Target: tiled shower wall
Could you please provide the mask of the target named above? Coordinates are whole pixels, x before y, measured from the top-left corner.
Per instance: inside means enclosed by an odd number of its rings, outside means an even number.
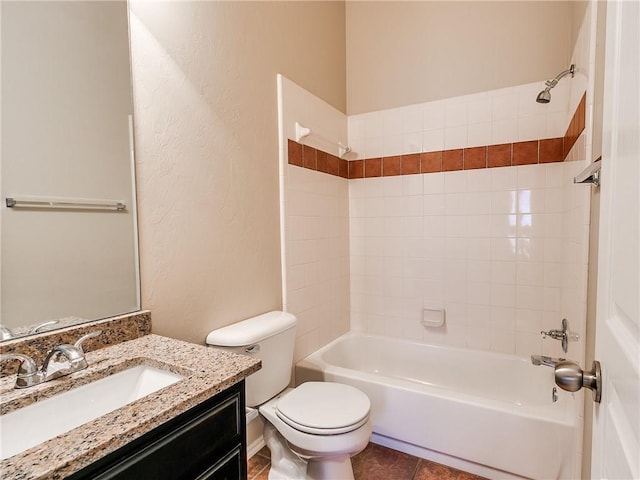
[[[314,117],[304,105],[322,102],[290,82],[296,98],[285,103],[295,114],[285,110],[282,130],[289,130],[282,140],[285,227],[284,270],[287,308],[299,317],[296,359],[303,357],[350,328],[404,338],[521,355],[536,353],[559,355],[559,342],[541,339],[540,330],[558,328],[564,315],[581,319],[570,326],[580,334],[584,331],[581,295],[585,270],[582,259],[587,247],[588,205],[588,188],[571,185],[572,176],[582,168],[582,162],[537,163],[538,159],[523,159],[530,165],[380,177],[344,179],[338,167],[332,176],[329,162],[317,161],[318,152],[324,151],[335,161],[338,143],[326,140],[331,137],[345,143],[345,133],[325,133],[343,122],[339,112]],[[350,143],[358,159],[372,155],[395,156],[437,148],[452,149],[507,143],[524,142],[549,138],[566,139],[575,105],[570,106],[571,88],[554,92],[553,102],[545,107],[534,103],[540,83],[476,95],[425,104],[349,117]],[[424,328],[420,322],[423,307],[446,310],[446,324],[440,328]],[[293,143],[295,120],[319,133],[299,140],[305,147]],[[370,132],[382,127],[382,136],[358,138],[357,131]],[[434,131],[443,136],[443,143],[426,143]],[[583,136],[568,156],[577,157]],[[385,135],[387,123],[400,134]],[[468,133],[475,131],[492,132],[485,137]],[[412,131],[422,125],[419,136]]]
[[[345,115],[284,77],[278,76],[280,128],[280,160],[281,208],[284,309],[298,316],[294,362],[298,361],[349,330],[349,217],[348,180],[338,175],[346,170],[346,162],[338,160],[338,141],[347,144],[347,119]],[[305,139],[306,148],[297,150],[298,158],[289,155],[289,139],[296,138],[295,122],[311,129],[312,133]],[[304,168],[294,165],[299,160],[309,168]],[[318,155],[319,151],[331,154],[329,159],[327,155]]]
[[[564,197],[563,184],[572,165],[565,163],[350,180],[351,254],[351,322],[354,329],[416,340],[523,355],[535,353],[557,354],[556,341],[542,341],[539,331],[559,327],[562,308],[561,304]],[[425,328],[420,323],[423,307],[446,310],[446,324],[440,328]],[[582,200],[571,197],[570,203]],[[580,224],[576,231],[585,232]]]
[[[577,320],[570,326],[579,333],[584,332],[584,313],[572,295],[583,292],[588,222],[588,187],[571,185],[573,175],[583,167],[582,162],[538,164],[537,151],[517,162],[532,165],[462,170],[466,165],[462,161],[458,171],[350,179],[351,323],[353,329],[415,340],[522,355],[537,353],[559,355],[559,342],[541,339],[540,331],[559,327],[564,315]],[[389,158],[411,158],[414,153],[513,143],[513,153],[518,142],[564,137],[567,145],[568,134],[574,134],[572,118],[580,99],[567,81],[554,89],[552,103],[540,106],[534,100],[543,82],[496,91],[349,117],[349,142],[360,158],[384,157]],[[422,307],[446,310],[446,324],[438,328],[421,326]],[[582,346],[575,345],[576,358],[581,358]]]

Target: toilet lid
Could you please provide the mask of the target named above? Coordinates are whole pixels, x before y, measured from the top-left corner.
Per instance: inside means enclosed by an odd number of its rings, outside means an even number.
[[[295,429],[303,432],[326,435],[344,433],[354,430],[367,422],[370,409],[370,400],[362,391],[348,385],[329,382],[308,382],[299,386],[281,398],[276,405],[276,412],[279,418]]]

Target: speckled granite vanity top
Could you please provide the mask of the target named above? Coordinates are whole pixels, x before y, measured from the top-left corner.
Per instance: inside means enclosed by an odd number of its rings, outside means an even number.
[[[260,368],[260,361],[253,358],[155,335],[146,336],[87,353],[88,368],[65,377],[23,390],[12,389],[16,376],[4,377],[0,382],[0,413],[6,413],[36,401],[140,364],[158,367],[182,375],[185,379],[136,401],[22,453],[6,459],[0,465],[0,477],[4,479],[61,479],[84,467],[238,382]]]

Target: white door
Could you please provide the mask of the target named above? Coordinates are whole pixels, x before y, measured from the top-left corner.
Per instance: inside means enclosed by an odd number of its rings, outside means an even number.
[[[602,363],[603,389],[601,404],[595,406],[592,460],[592,478],[597,479],[640,479],[640,317],[639,308],[640,286],[640,206],[640,73],[640,3],[636,0],[607,2],[607,11],[603,133],[603,147],[601,199],[601,220],[599,236],[599,261],[596,332],[596,358]]]

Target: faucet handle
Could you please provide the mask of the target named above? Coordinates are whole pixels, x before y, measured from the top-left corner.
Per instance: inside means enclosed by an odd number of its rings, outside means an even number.
[[[13,338],[14,336],[13,332],[7,327],[4,326],[0,324],[0,340],[8,340]]]
[[[0,361],[11,360],[19,360],[21,363],[18,372],[18,376],[29,376],[35,374],[37,371],[37,367],[34,360],[30,357],[22,354],[14,353],[10,353],[6,354],[0,354]]]
[[[101,330],[97,330],[84,335],[77,340],[74,345],[74,347],[78,349],[81,353],[85,353],[84,352],[82,345],[86,340],[99,336],[102,332]]]
[[[30,357],[22,354],[12,353],[7,354],[0,354],[0,361],[11,360],[19,360],[21,363],[17,375],[15,386],[17,389],[26,388],[41,383],[43,376],[42,372],[37,367],[35,361]]]
[[[59,320],[51,320],[39,324],[30,329],[28,333],[33,334],[39,333],[42,329],[55,324],[59,323]]]

